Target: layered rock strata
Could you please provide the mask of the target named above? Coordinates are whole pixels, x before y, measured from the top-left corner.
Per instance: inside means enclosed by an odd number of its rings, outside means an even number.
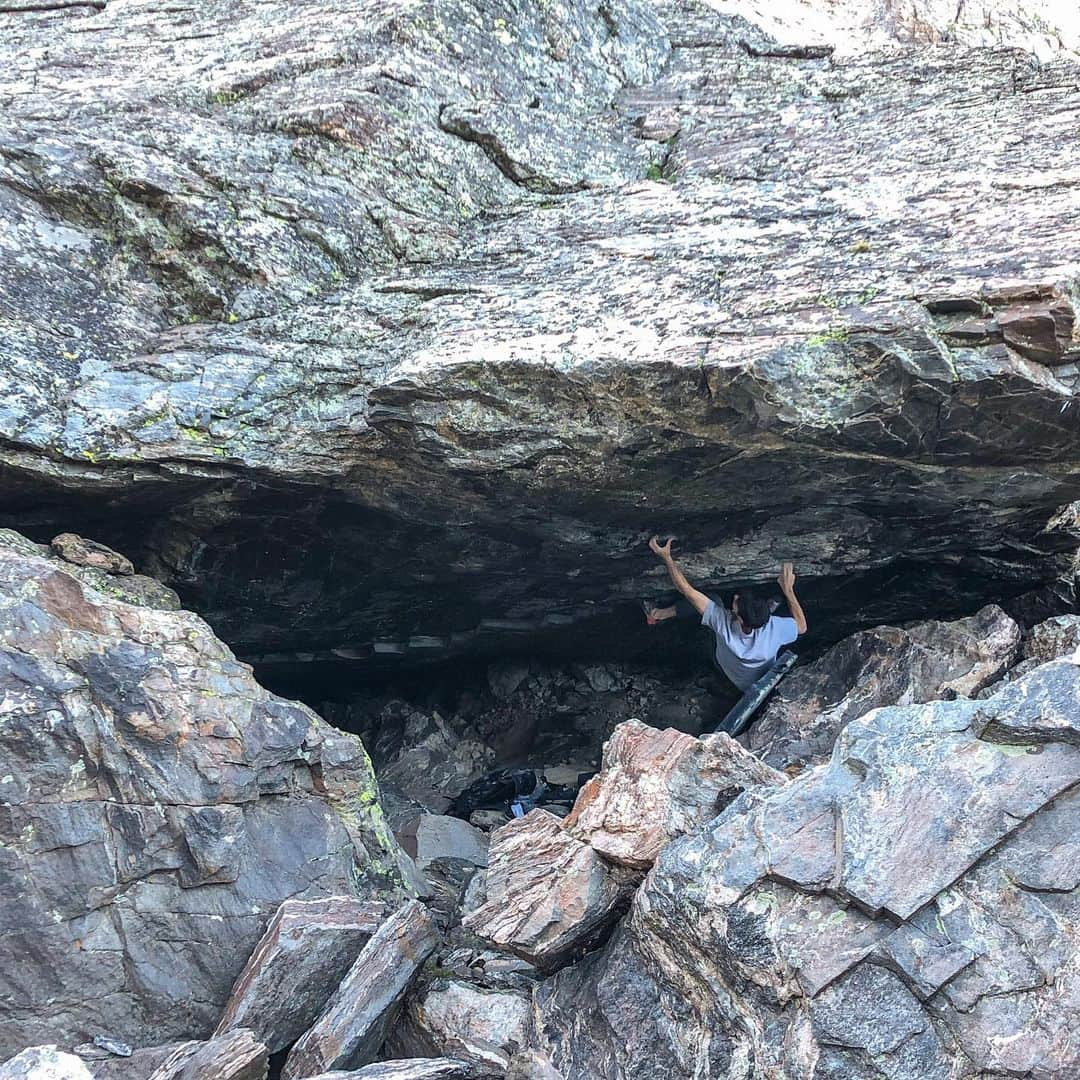
[[[828,29],[736,4],[724,15],[691,0],[495,4],[264,4],[245,10],[223,0],[151,19],[143,3],[7,14],[0,142],[0,258],[0,429],[4,513],[42,531],[82,526],[168,578],[242,654],[275,665],[397,663],[498,648],[509,633],[536,650],[639,651],[647,639],[621,629],[649,562],[642,543],[652,530],[677,531],[691,576],[713,590],[771,577],[783,557],[801,566],[819,632],[919,618],[931,593],[949,615],[1071,573],[1075,539],[1057,511],[1078,499],[1075,300],[1080,251],[1073,229],[1078,175],[1069,142],[1077,64],[1063,49],[1044,61],[1006,44],[1038,37],[1023,10],[994,14],[990,33],[922,4],[911,18],[883,14],[878,29],[918,48],[832,50]]]
[[[557,1065],[570,1077],[725,1076],[772,1072],[803,1076],[962,1078],[1004,1073],[1049,1079],[1068,1075],[1080,1066],[1075,1046],[1080,869],[1075,839],[1080,807],[1080,750],[1075,733],[1080,667],[1070,659],[1043,664],[985,701],[955,701],[879,708],[852,722],[840,733],[830,761],[783,786],[748,790],[702,831],[667,845],[635,898],[628,917],[605,949],[537,988],[542,1036]]]
[[[267,693],[197,615],[156,605],[161,587],[58,560],[47,550],[9,533],[0,538],[0,750],[5,764],[0,784],[0,862],[7,885],[0,901],[0,1049],[9,1053],[48,1038],[70,1046],[103,1034],[138,1046],[210,1033],[238,975],[282,899],[365,894],[388,888],[396,873],[396,849],[382,821],[374,776],[360,741],[323,723],[310,709]]]

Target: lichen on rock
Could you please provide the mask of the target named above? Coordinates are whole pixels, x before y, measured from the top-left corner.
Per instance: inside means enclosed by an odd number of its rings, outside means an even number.
[[[329,727],[305,706],[269,694],[194,613],[121,600],[96,588],[96,571],[71,565],[8,535],[0,545],[0,686],[4,775],[0,780],[2,857],[9,886],[3,900],[3,945],[12,992],[6,997],[3,1048],[11,1052],[49,1037],[73,1043],[102,1032],[138,1045],[207,1034],[261,931],[284,898],[395,891],[396,849],[382,821],[374,775],[359,739]]]

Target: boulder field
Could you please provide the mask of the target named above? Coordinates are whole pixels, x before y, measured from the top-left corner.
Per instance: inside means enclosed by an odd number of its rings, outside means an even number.
[[[765,717],[789,759],[781,772],[723,733],[697,735],[632,719],[615,724],[594,774],[569,806],[532,809],[517,821],[490,810],[472,814],[478,828],[439,813],[447,800],[407,781],[431,769],[430,728],[411,720],[416,754],[391,746],[396,788],[392,831],[362,742],[259,686],[245,666],[160,584],[134,573],[100,544],[63,542],[54,551],[9,531],[0,537],[1,849],[4,885],[0,1007],[5,1080],[264,1080],[271,1066],[283,1076],[570,1080],[634,1077],[977,1078],[1003,1074],[1053,1080],[1075,1072],[1080,931],[1080,616],[1058,616],[1025,630],[993,606],[963,620],[858,633],[794,672]],[[457,769],[442,772],[452,791],[492,762],[452,753],[461,728],[454,714],[434,726]],[[618,675],[590,672],[609,697]],[[885,654],[881,640],[909,643]]]

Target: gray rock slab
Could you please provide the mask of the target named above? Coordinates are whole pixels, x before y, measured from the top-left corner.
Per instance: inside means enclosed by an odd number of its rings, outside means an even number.
[[[1062,742],[1080,745],[1080,710],[1075,703],[1080,700],[1080,660],[1061,659],[1043,665],[1019,679],[1008,683],[994,696],[986,700],[980,712],[980,720],[984,723],[980,736],[985,740],[1021,744]]]
[[[387,918],[367,943],[316,1021],[289,1051],[282,1072],[282,1080],[297,1080],[340,1067],[360,1067],[372,1061],[382,1044],[404,996],[417,973],[438,942],[438,936],[430,915],[419,901],[409,901]]]
[[[15,542],[7,532],[0,539],[0,699],[7,703],[0,735],[0,871],[12,884],[0,903],[0,1054],[45,1041],[75,1045],[98,1033],[138,1047],[205,1035],[214,1028],[238,976],[278,906],[287,898],[394,891],[396,847],[383,822],[372,768],[359,739],[328,726],[307,707],[271,695],[195,613],[134,601],[132,593],[111,587],[136,581],[64,562],[42,546]]]
[[[149,1080],[213,1080],[265,1080],[269,1056],[266,1046],[255,1039],[251,1032],[244,1029],[237,1029],[203,1042],[189,1042],[178,1047],[161,1062],[150,1076]]]
[[[483,868],[488,862],[488,838],[483,832],[461,819],[444,815],[422,814],[394,834],[408,854],[413,858],[417,868],[422,873],[426,873],[433,862],[445,859],[457,859]]]
[[[238,978],[214,1034],[219,1035],[236,1028],[247,1028],[274,1053],[292,1044],[310,1027],[386,914],[385,905],[365,902],[351,896],[337,896],[306,901],[288,900],[280,906]]]

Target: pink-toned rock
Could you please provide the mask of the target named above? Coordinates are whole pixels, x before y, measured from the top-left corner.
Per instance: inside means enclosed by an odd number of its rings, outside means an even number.
[[[219,1035],[236,1028],[249,1028],[274,1053],[295,1042],[315,1020],[385,916],[386,906],[375,902],[366,903],[350,896],[337,896],[307,901],[287,900],[280,907],[237,980],[215,1033]]]
[[[1063,362],[1072,342],[1074,314],[1070,306],[1059,301],[1038,301],[1012,304],[995,312],[995,320],[1007,345],[1029,359],[1052,366]]]
[[[62,533],[53,538],[50,545],[54,553],[71,564],[99,569],[117,575],[132,575],[134,571],[133,564],[123,555],[104,545],[73,533]]]
[[[564,821],[564,828],[609,860],[636,869],[649,869],[664,844],[710,821],[740,791],[755,785],[777,785],[786,782],[783,774],[767,766],[724,733],[699,739],[673,729],[659,730],[633,719],[618,726],[604,747],[602,770],[580,791],[572,812]]]
[[[463,919],[463,925],[497,946],[509,950],[548,971],[560,966],[607,928],[632,890],[636,877],[628,871],[607,865],[594,850],[563,829],[559,818],[539,808],[492,833],[485,901]]]

